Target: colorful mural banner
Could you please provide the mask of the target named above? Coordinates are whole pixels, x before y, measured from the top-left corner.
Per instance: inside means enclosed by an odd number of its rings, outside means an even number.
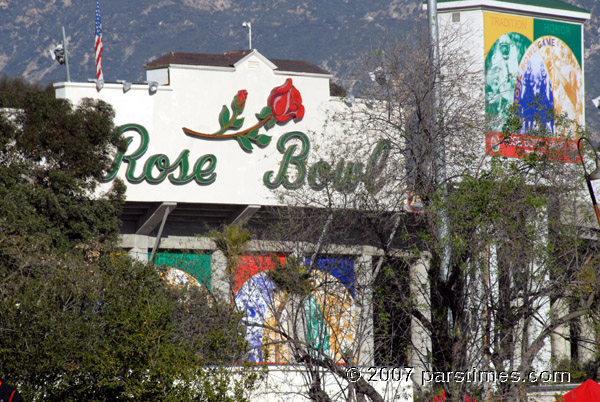
[[[282,364],[291,362],[289,346],[281,334],[281,330],[288,332],[292,325],[299,325],[290,321],[290,313],[287,309],[289,295],[277,288],[269,276],[268,271],[285,266],[285,256],[277,255],[275,260],[272,256],[247,255],[239,257],[237,269],[234,273],[234,300],[237,308],[245,314],[246,328],[246,337],[250,350],[246,358],[249,362]],[[311,352],[332,357],[337,361],[343,361],[341,351],[350,348],[355,339],[354,296],[354,263],[352,259],[323,257],[316,260],[310,277],[312,293],[304,298],[303,303],[304,317],[300,320],[304,328],[305,339]]]
[[[485,87],[486,116],[490,133],[485,140],[487,144],[494,136],[494,132],[502,132],[513,107],[524,123],[517,133],[524,137],[511,136],[510,143],[530,142],[528,135],[534,134],[539,137],[557,138],[556,142],[550,143],[551,147],[570,149],[571,132],[575,132],[576,127],[584,124],[584,92],[582,62],[583,58],[582,43],[582,25],[576,24],[489,12],[484,12]],[[495,153],[491,147],[486,147],[486,151],[491,154],[509,157],[522,157],[532,151],[527,147],[522,153],[503,143]],[[564,126],[556,124],[557,116],[563,116],[574,124]],[[572,161],[565,157],[557,160]],[[561,146],[557,145],[561,141],[565,141]]]
[[[581,163],[581,159],[578,155],[577,146],[577,141],[573,140],[565,140],[557,138],[551,138],[537,137],[520,134],[512,134],[509,136],[505,136],[501,133],[493,132],[486,133],[486,153],[490,155],[517,158],[523,158],[531,154],[544,155],[548,155],[549,160],[564,162],[577,163]]]
[[[355,297],[354,280],[354,262],[352,259],[333,257],[320,257],[315,260],[314,264],[316,269],[329,273],[339,281],[350,293],[353,299]],[[306,258],[305,262],[306,266],[310,265],[310,259]]]
[[[207,254],[199,254],[179,252],[157,252],[153,263],[158,266],[166,266],[172,268],[167,274],[167,280],[175,284],[183,284],[188,282],[206,286],[210,291],[211,287],[211,256]],[[151,257],[150,251],[147,258]]]

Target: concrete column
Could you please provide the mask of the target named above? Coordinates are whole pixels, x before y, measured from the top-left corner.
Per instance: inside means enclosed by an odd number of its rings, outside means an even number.
[[[599,339],[599,337],[595,330],[593,322],[586,316],[580,318],[580,330],[577,348],[579,363],[586,363],[593,359],[595,354]]]
[[[420,321],[411,316],[411,344],[409,352],[409,365],[414,368],[413,375],[413,381],[417,386],[421,386],[422,372],[431,370],[430,359],[432,348],[431,338],[428,330],[424,327]],[[430,286],[427,273],[429,266],[429,260],[423,256],[414,264],[410,268],[410,293],[416,304],[416,308],[426,317],[431,317],[430,290]]]
[[[373,279],[372,274],[372,255],[363,254],[355,260],[355,301],[354,299],[355,313],[356,341],[359,342],[358,361],[358,366],[372,366],[374,363],[374,346],[373,323],[373,311],[372,288]]]
[[[555,330],[551,335],[551,349],[552,361],[556,363],[562,360],[570,359],[570,330],[568,325],[564,324],[555,329]],[[556,319],[568,314],[568,306],[565,300],[559,299],[552,303],[550,310],[551,319]]]
[[[148,256],[149,246],[148,248],[149,241],[148,236],[144,235],[133,235],[133,247],[129,250],[128,254],[133,258],[145,263],[149,262],[148,261]]]
[[[229,274],[227,268],[227,263],[226,258],[222,251],[218,250],[211,254],[211,289],[214,295],[218,298],[229,302],[230,293]]]

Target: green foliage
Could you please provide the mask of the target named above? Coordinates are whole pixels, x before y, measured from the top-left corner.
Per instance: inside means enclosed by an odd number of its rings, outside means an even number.
[[[212,365],[233,365],[242,360],[247,347],[240,323],[243,317],[229,302],[221,301],[204,289],[194,286],[180,289],[184,296],[173,310],[173,321],[178,324],[174,327],[173,335],[176,340],[183,343],[197,354],[203,364]]]
[[[225,369],[205,370],[203,364],[232,363],[242,352],[245,344],[238,330],[238,318],[229,307],[197,290],[173,287],[163,280],[155,267],[134,262],[116,248],[124,186],[119,182],[104,196],[95,195],[96,180],[110,166],[110,155],[122,144],[112,120],[115,114],[109,105],[100,101],[84,100],[74,110],[67,101],[53,99],[53,94],[15,80],[1,80],[0,85],[0,106],[16,108],[0,114],[0,285],[0,369],[5,381],[16,385],[27,401],[243,401],[257,376],[240,367],[234,377]]]
[[[293,257],[286,258],[286,264],[282,266],[277,258],[271,258],[276,264],[276,269],[267,271],[268,277],[272,280],[276,287],[284,292],[306,297],[310,295],[314,288],[311,274],[306,266],[306,265],[299,263],[298,259]]]
[[[238,257],[244,253],[248,242],[252,239],[252,235],[249,230],[240,225],[228,225],[223,228],[223,230],[212,230],[209,235],[215,243],[218,250],[222,251],[227,259],[227,269],[231,272],[237,267],[238,261]]]
[[[112,154],[115,148],[124,146],[118,130],[113,124],[114,112],[111,106],[100,100],[85,99],[74,109],[68,100],[56,99],[51,88],[43,90],[33,87],[27,88],[17,95],[13,92],[18,85],[0,85],[0,100],[0,107],[14,108],[12,130],[3,132],[2,152],[18,153],[21,157],[34,165],[32,173],[48,172],[51,177],[59,171],[67,172],[72,180],[80,180],[79,186],[93,189],[95,183],[88,179],[92,178],[99,179],[103,171],[107,169],[112,160]],[[18,164],[18,160],[13,160],[13,164]],[[13,144],[7,149],[7,143]]]
[[[1,81],[0,86],[0,106],[18,108],[6,113],[0,113],[1,142],[0,155],[0,208],[4,213],[2,218],[13,235],[28,236],[42,247],[68,249],[75,244],[94,239],[101,242],[115,238],[118,233],[118,218],[123,199],[124,187],[118,182],[104,198],[95,199],[91,195],[96,186],[96,181],[111,162],[110,154],[122,144],[113,122],[114,113],[109,105],[101,101],[85,100],[74,110],[67,101],[55,99],[49,90],[43,91],[34,87],[21,88],[22,84],[18,81],[13,82]],[[18,94],[14,93],[15,88],[22,91]]]
[[[3,212],[2,220],[7,229],[6,234],[25,237],[47,251],[52,248],[67,250],[79,243],[93,240],[101,242],[114,239],[118,232],[118,218],[123,200],[124,187],[118,182],[104,198],[91,197],[96,185],[96,180],[110,164],[110,153],[122,144],[113,122],[114,113],[109,105],[100,101],[85,100],[74,110],[67,101],[55,99],[50,89],[44,91],[35,87],[27,87],[18,80],[12,81],[3,80],[0,84],[0,106],[16,108],[7,113],[0,113],[0,126],[3,130],[0,154],[0,208]]]
[[[217,363],[233,349],[242,347],[241,339],[226,321],[214,303],[208,306],[200,293],[168,286],[151,266],[134,263],[125,256],[85,247],[76,249],[74,253],[60,256],[38,252],[33,245],[19,243],[20,250],[10,267],[4,264],[0,268],[0,327],[4,335],[0,338],[0,352],[3,356],[2,371],[11,382],[17,384],[27,400],[63,401],[131,401],[192,400],[223,401],[225,393],[238,394],[245,388],[233,389],[225,372],[215,373],[201,368],[206,362]],[[187,337],[177,336],[190,327],[179,327],[182,311],[187,311],[186,322],[198,322],[203,330],[186,333]],[[251,381],[255,374],[245,375],[241,367],[240,381]],[[213,322],[202,321],[213,308]],[[215,342],[214,338],[229,341],[232,345]],[[197,338],[204,334],[210,335],[205,338]]]

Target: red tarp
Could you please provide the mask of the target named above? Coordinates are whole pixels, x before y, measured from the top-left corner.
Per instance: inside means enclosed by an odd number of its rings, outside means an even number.
[[[446,396],[445,391],[442,391],[442,393],[431,400],[430,402],[445,402],[446,400]],[[465,402],[477,402],[476,400],[468,395],[465,395]]]
[[[600,402],[600,385],[594,381],[589,379],[583,383],[566,394],[561,398],[557,401],[564,402]]]

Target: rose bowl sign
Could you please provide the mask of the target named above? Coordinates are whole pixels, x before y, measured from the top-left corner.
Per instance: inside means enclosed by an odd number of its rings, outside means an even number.
[[[329,178],[337,177],[337,182],[333,183],[337,189],[353,190],[363,178],[368,177],[371,183],[375,180],[387,161],[390,145],[384,141],[377,144],[373,151],[366,167],[360,163],[337,164],[336,169],[332,169],[332,164],[322,160],[310,166],[307,161],[310,149],[310,140],[304,132],[295,131],[283,134],[278,142],[277,148],[283,156],[278,171],[266,171],[263,176],[263,184],[272,190],[282,186],[289,190],[297,189],[303,185],[306,179],[313,190],[322,190]],[[216,182],[218,158],[213,154],[204,154],[192,164],[189,158],[190,150],[182,150],[172,162],[166,154],[146,155],[150,144],[150,136],[146,128],[138,124],[127,124],[119,127],[125,137],[127,149],[117,154],[111,170],[102,180],[106,182],[112,181],[125,164],[125,179],[130,183],[135,184],[143,182],[157,184],[167,180],[173,184],[187,184],[193,182],[202,185],[208,185]],[[236,139],[242,150],[248,153],[253,151],[253,144],[261,148],[268,146],[273,138],[265,133],[260,133],[261,129],[269,130],[277,124],[285,124],[292,119],[298,121],[304,116],[305,110],[300,92],[294,87],[292,79],[288,78],[283,85],[273,88],[267,100],[267,105],[255,115],[258,122],[244,129],[245,119],[238,116],[243,112],[248,94],[247,90],[239,90],[232,100],[230,109],[224,104],[218,118],[220,129],[211,134],[199,132],[183,127],[183,133],[202,140],[221,140]],[[132,149],[131,145],[136,135],[140,137],[140,145]],[[224,134],[231,130],[235,133]]]
[[[160,83],[156,92],[149,92],[148,85],[134,84],[127,92],[121,84],[106,83],[99,93],[92,83],[61,83],[56,85],[57,97],[70,99],[74,104],[86,97],[99,98],[113,105],[116,112],[115,121],[126,142],[126,149],[116,154],[111,168],[104,177],[101,191],[107,191],[117,177],[127,185],[127,201],[159,202],[186,202],[224,204],[278,205],[282,203],[280,190],[297,190],[303,187],[312,191],[322,191],[330,182],[335,191],[345,192],[352,191],[367,181],[370,188],[378,189],[379,174],[387,163],[390,147],[386,142],[374,143],[351,161],[341,155],[320,159],[315,150],[323,150],[338,139],[344,142],[344,129],[325,127],[329,111],[339,106],[340,102],[329,96],[329,74],[312,66],[285,64],[303,71],[283,71],[254,50],[234,53],[240,58],[232,63],[231,56],[226,53],[222,67],[214,67],[214,54],[207,58],[207,63],[186,64],[194,55],[160,64],[155,62],[147,72],[147,80]]]

